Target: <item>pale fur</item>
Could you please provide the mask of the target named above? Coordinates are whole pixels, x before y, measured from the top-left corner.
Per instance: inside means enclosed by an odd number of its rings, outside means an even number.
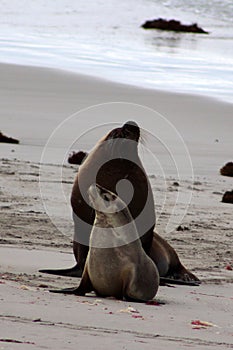
[[[159,276],[157,268],[154,263],[144,251],[133,220],[131,214],[123,201],[114,194],[93,184],[88,191],[91,202],[95,207],[96,213],[95,221],[90,238],[90,247],[87,259],[84,274],[88,273],[91,282],[95,291],[102,296],[114,296],[118,298],[128,298],[143,301],[150,300],[156,295],[159,284]],[[108,202],[103,199],[103,192],[101,195],[101,191],[105,190],[104,195],[108,195],[110,199]],[[105,242],[106,247],[106,240],[110,248],[101,248],[101,242]],[[128,243],[129,235],[132,243]],[[107,228],[104,235],[102,231]],[[124,230],[128,227],[128,231]]]

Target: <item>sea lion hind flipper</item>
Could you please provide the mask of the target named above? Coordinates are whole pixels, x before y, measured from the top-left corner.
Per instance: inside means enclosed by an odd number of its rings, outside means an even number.
[[[197,276],[196,276],[187,269],[180,263],[179,268],[175,267],[177,268],[172,267],[170,273],[169,273],[165,276],[161,276],[160,279],[160,284],[173,284],[178,285],[195,286],[199,286],[201,283]]]
[[[177,285],[195,286],[200,286],[201,282],[200,280],[186,280],[176,279],[164,277],[160,277],[160,285],[172,284]]]
[[[53,290],[48,290],[52,293],[58,293],[69,294],[80,295],[84,295],[86,294],[79,290],[79,287],[78,287],[70,287],[72,288],[68,288]]]
[[[187,269],[179,262],[179,263],[178,267],[174,268],[175,267],[170,268],[170,273],[163,277],[167,280],[166,281],[164,280],[165,283],[175,284],[191,286],[198,286],[202,283],[201,282],[198,277]]]
[[[73,277],[81,277],[82,275],[82,271],[78,265],[76,264],[74,267],[65,269],[43,269],[39,270],[40,273],[44,273],[56,275],[62,276]]]

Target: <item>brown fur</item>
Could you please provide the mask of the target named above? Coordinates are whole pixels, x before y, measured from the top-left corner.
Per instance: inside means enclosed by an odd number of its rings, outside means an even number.
[[[144,251],[136,229],[134,221],[127,207],[121,210],[123,201],[114,194],[98,186],[92,185],[89,190],[93,203],[97,205],[96,217],[90,238],[90,246],[80,284],[78,288],[73,290],[73,294],[82,295],[93,290],[100,296],[113,296],[120,299],[139,301],[147,301],[153,298],[158,290],[159,282],[159,274],[155,264]],[[107,202],[102,198],[107,194],[111,200]],[[108,248],[102,248],[102,242],[110,244]],[[114,213],[109,213],[109,208],[114,210]],[[107,229],[107,232],[102,233],[103,229]],[[103,240],[103,235],[106,235]],[[124,226],[129,224],[130,226]]]
[[[161,277],[165,277],[182,281],[199,281],[197,277],[195,276],[182,265],[176,252],[164,239],[154,232],[155,220],[154,200],[151,187],[147,176],[139,158],[137,146],[140,136],[140,130],[136,123],[132,122],[128,122],[121,127],[114,129],[101,139],[79,168],[74,184],[71,197],[71,202],[74,216],[75,233],[73,243],[73,250],[77,265],[71,269],[59,270],[41,270],[41,272],[77,277],[81,277],[85,264],[89,248],[89,240],[95,216],[95,212],[88,204],[87,192],[89,187],[95,182],[99,185],[116,194],[116,186],[119,181],[123,179],[130,181],[134,189],[134,195],[131,201],[128,205],[129,211],[133,218],[136,219],[147,203],[146,211],[141,222],[136,222],[136,228],[140,236],[142,246],[145,251],[157,265]],[[146,232],[140,232],[148,221],[150,224]],[[97,173],[97,177],[93,180],[93,173]],[[130,140],[129,145],[124,141]],[[128,198],[121,198],[126,202]]]

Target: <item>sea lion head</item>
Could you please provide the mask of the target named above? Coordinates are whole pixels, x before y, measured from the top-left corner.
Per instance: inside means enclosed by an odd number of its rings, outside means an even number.
[[[117,227],[122,226],[134,220],[129,212],[128,208],[124,202],[124,201],[120,199],[117,195],[110,191],[96,184],[92,184],[88,190],[89,199],[96,212],[97,221],[104,221],[104,228],[107,222],[109,227]]]
[[[124,157],[128,158],[135,157],[137,154],[138,150],[137,146],[140,138],[140,129],[136,122],[132,121],[127,121],[122,127],[116,128],[110,131],[104,139],[105,143],[105,148],[108,148],[112,155],[119,158]]]
[[[106,138],[106,140],[119,138],[132,140],[138,142],[140,137],[140,129],[136,122],[132,121],[127,121],[122,127],[116,128],[110,131]]]

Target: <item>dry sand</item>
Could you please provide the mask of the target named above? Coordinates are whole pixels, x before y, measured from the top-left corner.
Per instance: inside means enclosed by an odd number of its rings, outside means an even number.
[[[22,140],[21,146],[1,145],[1,193],[0,302],[1,314],[0,349],[129,349],[224,349],[233,348],[233,271],[227,270],[226,265],[233,266],[232,242],[233,226],[232,205],[221,203],[223,192],[232,189],[232,179],[220,176],[218,172],[221,166],[232,158],[233,105],[201,97],[170,94],[136,88],[53,70],[5,65],[0,65],[0,103],[1,128],[3,132]],[[48,292],[49,287],[75,286],[79,280],[42,275],[37,272],[39,268],[72,266],[74,262],[72,254],[72,222],[70,218],[62,215],[68,204],[59,202],[52,185],[60,180],[56,177],[60,166],[55,164],[43,165],[44,179],[47,188],[46,205],[59,210],[59,218],[63,226],[70,229],[70,236],[65,236],[51,221],[42,202],[39,189],[40,156],[46,140],[57,124],[70,114],[86,106],[107,101],[124,101],[140,103],[156,109],[170,120],[182,135],[189,148],[194,165],[195,184],[188,178],[183,180],[178,188],[174,184],[178,177],[171,174],[167,177],[165,192],[167,196],[166,207],[161,207],[164,193],[163,178],[155,173],[150,176],[156,203],[155,209],[158,214],[158,230],[177,250],[183,263],[203,280],[201,287],[160,287],[156,300],[163,303],[159,306],[122,302],[111,299],[98,299],[94,295],[83,297],[53,295]],[[185,195],[194,185],[192,200],[181,224],[184,230],[165,233],[164,227],[174,204],[174,195],[178,190]],[[68,197],[77,168],[67,165],[63,168],[63,186]],[[194,319],[211,323],[197,330],[191,323]],[[184,203],[178,203],[179,211]]]

